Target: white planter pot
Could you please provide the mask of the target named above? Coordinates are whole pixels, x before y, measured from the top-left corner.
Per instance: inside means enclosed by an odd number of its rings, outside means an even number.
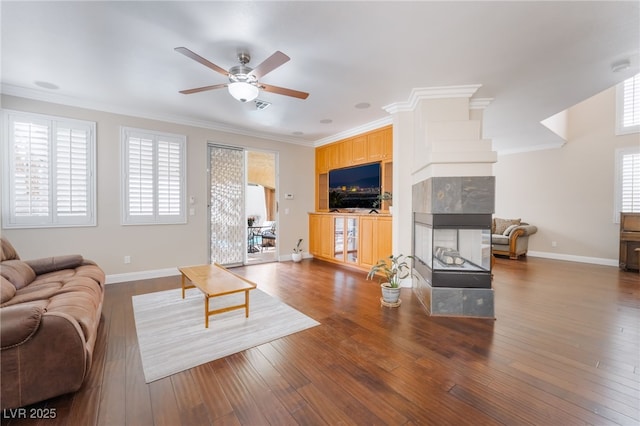
[[[302,253],[292,253],[292,258],[293,262],[300,262],[302,259]]]
[[[399,287],[393,288],[387,286],[389,285],[381,284],[382,295],[383,301],[387,303],[394,304],[398,302],[400,294],[400,290],[401,290]]]

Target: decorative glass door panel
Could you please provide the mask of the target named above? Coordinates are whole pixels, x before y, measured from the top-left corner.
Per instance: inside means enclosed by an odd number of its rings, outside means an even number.
[[[358,263],[358,219],[354,217],[345,217],[346,225],[346,246],[345,251],[346,261],[352,263]]]
[[[344,217],[334,217],[334,247],[333,254],[335,259],[343,261],[344,259],[345,244],[345,240]]]
[[[243,265],[247,243],[246,239],[245,198],[245,163],[243,150],[231,147],[209,145],[209,152],[210,198],[209,202],[210,222],[210,261],[219,263],[223,265]]]

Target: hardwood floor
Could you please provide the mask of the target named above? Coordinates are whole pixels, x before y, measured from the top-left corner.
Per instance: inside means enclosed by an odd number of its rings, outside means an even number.
[[[100,335],[89,380],[79,392],[29,407],[55,409],[56,419],[15,419],[3,412],[2,424],[91,425],[209,425],[355,424],[518,425],[639,425],[640,417],[640,275],[610,267],[530,258],[518,261],[497,258],[494,270],[496,320],[427,317],[410,289],[402,289],[402,304],[398,309],[380,307],[378,285],[363,278],[365,274],[318,261],[272,263],[233,269],[259,284],[259,288],[319,321],[322,325],[148,384],[144,383],[130,296],[180,286],[179,277],[107,285]]]

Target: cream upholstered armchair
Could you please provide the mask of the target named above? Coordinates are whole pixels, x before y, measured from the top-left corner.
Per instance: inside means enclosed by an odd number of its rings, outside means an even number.
[[[526,256],[528,249],[528,244],[529,236],[537,232],[537,227],[521,221],[521,219],[506,219],[494,218],[492,225],[492,254],[499,255],[509,256],[510,259],[517,259],[521,255]]]

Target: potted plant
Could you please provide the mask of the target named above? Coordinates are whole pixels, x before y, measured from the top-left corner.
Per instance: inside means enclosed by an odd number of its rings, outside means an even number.
[[[383,301],[390,304],[398,304],[400,292],[400,280],[406,278],[411,275],[413,275],[408,260],[413,258],[413,256],[405,256],[401,254],[397,256],[390,255],[387,259],[380,259],[376,264],[372,266],[366,278],[370,279],[379,274],[383,276],[378,280],[381,284],[382,296]]]
[[[300,262],[302,259],[302,248],[300,247],[303,240],[303,239],[300,238],[297,243],[296,247],[294,247],[292,255],[292,260],[295,262]]]
[[[392,193],[390,192],[385,191],[377,196],[377,198],[373,205],[375,209],[376,208],[380,208],[382,207],[382,203],[386,201],[388,203],[389,209],[391,212],[392,200]]]

